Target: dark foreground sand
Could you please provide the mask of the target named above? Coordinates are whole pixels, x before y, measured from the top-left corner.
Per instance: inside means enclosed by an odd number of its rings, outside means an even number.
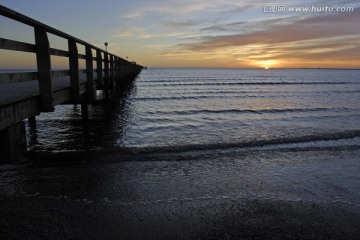
[[[157,156],[153,155],[131,154],[124,158],[124,153],[73,153],[46,157],[36,163],[1,165],[0,170],[0,240],[24,239],[204,239],[360,239],[360,222],[359,193],[360,179],[358,175],[360,167],[360,149],[347,150],[328,151],[330,150],[253,152],[247,154],[239,153],[199,154],[187,153]],[[74,158],[80,160],[75,163],[71,163]]]
[[[338,205],[324,205],[301,202],[292,202],[261,200],[206,200],[194,202],[188,201],[131,206],[123,206],[109,202],[100,202],[74,201],[70,199],[47,199],[49,198],[33,197],[1,197],[0,216],[0,239],[360,239],[360,214],[349,207]]]

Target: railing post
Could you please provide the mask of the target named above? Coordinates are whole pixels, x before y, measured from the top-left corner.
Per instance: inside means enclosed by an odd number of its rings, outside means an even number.
[[[41,101],[41,111],[46,112],[50,112],[54,111],[53,100],[53,96],[51,76],[51,64],[50,51],[50,47],[46,31],[43,27],[34,27],[36,51],[37,66],[39,85],[39,89]]]
[[[125,61],[124,64],[124,71],[123,69],[124,73],[125,77],[124,76],[124,81],[122,82],[127,83],[128,79],[129,70],[128,66],[129,62],[127,61]]]
[[[102,88],[103,86],[102,82],[103,82],[102,65],[102,59],[101,52],[100,50],[96,50],[96,53],[97,57],[96,55],[97,62],[96,60],[97,66],[97,88]]]
[[[109,88],[109,61],[108,54],[106,51],[104,54],[104,63],[105,79],[105,87],[107,91]]]
[[[78,53],[78,52],[75,40],[69,39],[68,41],[69,55],[69,59],[70,77],[71,89],[72,99],[75,103],[80,101],[80,91],[79,72]]]
[[[93,59],[92,50],[90,46],[86,46],[86,67],[87,85],[87,92],[88,92],[87,96],[89,101],[95,101],[95,92],[93,78]]]
[[[114,79],[115,75],[114,70],[115,72],[114,65],[115,65],[114,62],[114,56],[112,55],[110,55],[110,85],[109,89],[112,90],[113,90],[114,86]]]
[[[120,72],[119,85],[121,82],[122,79],[123,81],[125,74],[125,60],[121,60],[119,64],[119,72]]]
[[[116,87],[116,83],[118,76],[118,59],[115,55],[114,58],[114,84]]]
[[[116,57],[115,64],[116,64],[115,66],[116,72],[115,76],[116,74],[115,81],[116,86],[117,90],[119,88],[120,74],[120,58]]]

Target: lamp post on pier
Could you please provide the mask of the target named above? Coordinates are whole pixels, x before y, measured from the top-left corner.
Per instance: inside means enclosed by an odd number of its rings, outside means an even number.
[[[104,43],[106,52],[107,52],[107,50],[108,42],[106,42]]]

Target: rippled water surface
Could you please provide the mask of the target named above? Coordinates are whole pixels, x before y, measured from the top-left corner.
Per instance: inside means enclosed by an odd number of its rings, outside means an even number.
[[[259,70],[248,69],[149,69],[143,71],[126,92],[125,97],[119,102],[91,106],[89,127],[84,127],[81,121],[80,106],[58,106],[55,113],[43,114],[39,117],[36,131],[29,130],[28,137],[31,149],[50,151],[64,151],[82,149],[95,149],[113,147],[150,149],[154,148],[190,150],[203,149],[217,149],[268,146],[286,147],[290,144],[296,144],[296,147],[317,146],[358,146],[360,142],[360,75],[358,70],[285,69]]]

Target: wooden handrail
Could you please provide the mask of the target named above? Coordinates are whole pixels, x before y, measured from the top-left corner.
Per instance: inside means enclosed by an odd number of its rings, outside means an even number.
[[[19,13],[15,11],[0,5],[0,14],[6,17],[17,21],[30,26],[34,27],[42,28],[47,32],[58,36],[66,39],[75,41],[76,42],[85,46],[89,46],[93,49],[98,50],[102,52],[106,52],[105,51],[95,46],[80,39],[74,37],[68,34],[49,26],[31,18]]]
[[[0,14],[6,17],[17,21],[35,28],[40,28],[44,29],[48,33],[50,33],[63,38],[74,41],[85,46],[91,47],[93,49],[117,58],[126,62],[128,61],[120,57],[105,51],[104,50],[93,45],[87,42],[70,35],[54,28],[40,22],[24,15],[15,11],[0,5]],[[0,48],[5,49],[21,51],[34,52],[33,45],[31,44],[0,38]],[[52,55],[57,55],[61,53],[62,50],[52,50],[54,54]],[[83,54],[81,59],[86,59]],[[64,56],[63,54],[59,56]]]
[[[86,62],[87,97],[90,101],[94,99],[94,93],[95,89],[103,89],[107,95],[108,90],[112,90],[115,83],[120,86],[119,80],[134,72],[138,72],[142,67],[134,62],[130,62],[120,57],[103,50],[91,44],[49,26],[3,6],[0,4],[0,14],[6,17],[27,25],[34,27],[35,40],[35,44],[32,44],[4,38],[0,38],[0,49],[36,53],[37,71],[28,73],[0,73],[0,83],[7,83],[14,82],[38,80],[39,87],[41,111],[54,111],[54,100],[52,82],[52,78],[66,76],[70,76],[71,99],[74,103],[81,101],[80,90],[79,59],[84,59]],[[52,71],[51,64],[51,56],[57,56],[69,58],[69,70],[61,71]],[[68,44],[68,51],[50,47],[48,36],[49,33],[53,34],[67,40]],[[85,46],[85,54],[78,54],[78,44]],[[97,54],[93,57],[93,49]],[[93,66],[96,61],[96,70]],[[96,80],[94,77],[94,72],[96,72]]]
[[[35,45],[27,43],[16,41],[8,39],[0,38],[0,49],[4,49],[9,50],[27,52],[36,52],[36,49]]]

